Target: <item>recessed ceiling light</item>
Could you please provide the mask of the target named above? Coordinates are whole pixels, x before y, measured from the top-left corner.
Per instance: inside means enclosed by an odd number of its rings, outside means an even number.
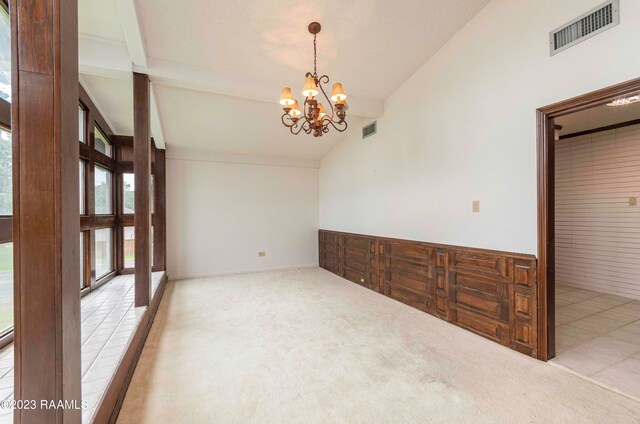
[[[619,98],[609,103],[607,103],[607,106],[623,106],[631,104],[638,102],[640,102],[640,95],[634,95],[634,96]]]

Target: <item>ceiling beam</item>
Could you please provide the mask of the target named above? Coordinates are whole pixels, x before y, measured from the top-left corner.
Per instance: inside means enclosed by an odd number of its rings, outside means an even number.
[[[163,133],[161,123],[157,102],[154,93],[154,85],[155,84],[151,83],[150,90],[150,105],[151,113],[150,120],[151,132],[153,136],[154,140],[155,146],[160,149],[165,149],[165,142]]]
[[[83,74],[92,75],[116,79],[131,79],[132,71],[132,65],[126,44],[119,42],[91,36],[84,34],[80,34],[78,39],[79,57],[79,71]]]
[[[134,65],[146,67],[147,65],[147,61],[135,5],[133,0],[116,0],[116,5],[129,54],[131,61]]]

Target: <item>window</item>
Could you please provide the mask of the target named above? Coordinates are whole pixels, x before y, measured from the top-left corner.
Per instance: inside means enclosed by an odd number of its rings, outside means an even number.
[[[7,131],[0,129],[0,216],[12,216],[12,150],[11,133]]]
[[[96,165],[95,168],[95,179],[94,183],[95,191],[95,215],[113,215],[112,177],[112,172],[106,169]]]
[[[85,130],[85,109],[81,106],[83,105],[79,105],[79,141],[83,143],[86,143]]]
[[[12,328],[13,324],[13,243],[0,244],[0,336]]]
[[[133,214],[135,207],[135,191],[134,174],[130,173],[123,173],[123,214]]]
[[[112,148],[107,138],[98,126],[94,126],[94,134],[95,150],[104,154],[112,158]]]
[[[124,268],[135,268],[135,236],[134,227],[124,227],[123,247],[124,261]]]
[[[80,215],[86,215],[86,198],[85,175],[85,161],[81,160],[79,162],[79,207]]]
[[[109,227],[105,229],[100,229],[95,231],[95,243],[94,247],[96,264],[96,280],[110,273],[113,269],[112,256],[113,258],[112,239],[112,231]]]
[[[80,247],[79,251],[80,261],[80,289],[84,288],[85,284],[84,278],[85,274],[84,254],[85,250],[84,242],[85,236],[83,232],[81,232],[80,235]]]

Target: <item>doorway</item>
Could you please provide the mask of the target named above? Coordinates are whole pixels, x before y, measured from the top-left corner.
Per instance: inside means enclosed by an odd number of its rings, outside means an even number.
[[[538,127],[538,286],[540,359],[549,360],[595,380],[604,375],[602,383],[613,386],[633,371],[640,373],[640,205],[640,100],[640,78],[631,81],[541,108],[537,111]],[[628,385],[617,389],[640,396],[640,386]]]

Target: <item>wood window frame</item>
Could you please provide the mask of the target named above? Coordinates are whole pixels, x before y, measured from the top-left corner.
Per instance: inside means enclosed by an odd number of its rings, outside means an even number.
[[[151,178],[153,182],[153,212],[151,216],[153,235],[154,239],[152,257],[152,271],[154,272],[166,270],[166,208],[165,204],[166,194],[166,186],[165,151],[156,147],[154,138],[151,138]],[[134,227],[135,213],[124,214],[124,207],[123,174],[134,174],[133,153],[133,137],[116,135],[113,140],[115,144],[117,169],[116,174],[116,203],[118,248],[117,253],[117,273],[125,275],[134,274],[136,268],[128,268],[124,266],[124,227]]]
[[[562,116],[605,104],[617,98],[627,96],[640,91],[640,78],[625,82],[536,109],[537,127],[537,161],[538,261],[538,333],[539,359],[546,361],[555,357],[555,224],[554,220],[555,206],[555,154],[553,141],[555,136],[555,119]]]
[[[79,103],[84,109],[85,129],[85,142],[78,141],[80,156],[85,165],[85,214],[80,216],[80,226],[85,238],[84,249],[84,269],[81,273],[83,280],[82,296],[96,289],[109,281],[117,275],[117,253],[116,246],[118,242],[117,233],[116,194],[116,182],[117,164],[113,150],[115,136],[113,131],[95,105],[83,87],[79,84]],[[112,232],[112,262],[113,270],[100,278],[96,278],[96,267],[94,247],[95,241],[95,230],[111,228]],[[94,183],[96,166],[99,166],[111,172],[112,184],[111,196],[112,208],[112,215],[96,215],[95,210],[95,188]],[[112,158],[95,150],[95,133],[94,128],[98,126],[112,147]]]

